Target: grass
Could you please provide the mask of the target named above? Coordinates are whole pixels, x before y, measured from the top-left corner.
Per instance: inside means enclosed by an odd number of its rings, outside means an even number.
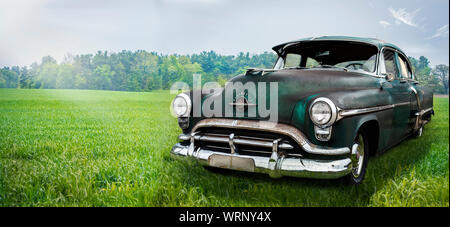
[[[172,97],[168,92],[153,92],[149,93],[70,90],[32,90],[0,89],[0,206],[7,206],[445,206],[449,207],[449,98],[435,98],[435,115],[431,123],[426,126],[422,137],[418,139],[409,139],[385,153],[370,159],[365,183],[356,187],[347,186],[340,180],[322,180],[287,178],[272,179],[265,175],[229,171],[211,172],[192,162],[179,161],[170,157],[169,152],[180,132],[176,119],[169,115],[169,107]]]

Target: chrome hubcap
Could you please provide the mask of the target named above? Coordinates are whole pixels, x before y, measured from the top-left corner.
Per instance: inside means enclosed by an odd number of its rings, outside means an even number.
[[[362,169],[364,158],[364,140],[362,135],[360,134],[359,134],[355,143],[352,147],[352,159],[351,157],[352,163],[352,175],[356,178],[358,178],[360,176]]]

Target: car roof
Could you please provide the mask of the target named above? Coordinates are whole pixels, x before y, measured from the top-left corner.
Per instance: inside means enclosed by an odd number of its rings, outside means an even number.
[[[321,36],[319,37],[312,37],[304,38],[284,43],[277,45],[272,48],[275,52],[279,53],[279,51],[283,49],[286,46],[290,44],[295,44],[303,42],[318,41],[346,41],[359,42],[373,45],[380,49],[383,47],[390,47],[398,50],[403,53],[403,52],[400,48],[393,44],[376,38],[355,37],[349,36]]]

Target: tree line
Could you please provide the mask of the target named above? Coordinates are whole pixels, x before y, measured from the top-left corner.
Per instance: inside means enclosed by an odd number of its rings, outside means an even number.
[[[28,67],[5,67],[0,70],[0,87],[12,88],[81,89],[113,90],[128,91],[147,91],[163,89],[169,89],[172,84],[177,81],[182,81],[192,85],[192,74],[202,74],[202,81],[218,81],[223,83],[234,75],[244,72],[249,67],[270,68],[276,59],[275,54],[267,52],[261,54],[251,55],[247,53],[241,53],[236,56],[230,56],[220,55],[213,51],[203,52],[199,54],[185,55],[174,54],[170,55],[164,55],[153,52],[139,51],[124,51],[117,53],[110,53],[106,51],[99,51],[95,54],[67,55],[63,61],[58,64],[56,60],[50,56],[43,57],[40,64],[34,63]]]
[[[198,54],[186,55],[173,54],[167,55],[140,50],[136,51],[123,51],[116,53],[110,53],[106,51],[99,51],[94,54],[68,55],[59,63],[50,56],[43,57],[40,64],[34,63],[29,66],[22,66],[4,67],[0,69],[0,88],[9,88],[86,89],[132,91],[148,91],[164,89],[169,89],[172,84],[177,81],[182,81],[192,85],[192,74],[202,74],[202,82],[209,81],[217,81],[222,84],[232,77],[246,71],[248,67],[265,68],[272,68],[277,56],[273,53],[267,52],[259,54],[240,53],[236,55],[221,55],[213,51],[205,51]],[[432,69],[429,61],[425,56],[417,58],[409,57],[418,80],[424,84],[431,87],[435,93],[448,94],[448,65],[437,65]]]

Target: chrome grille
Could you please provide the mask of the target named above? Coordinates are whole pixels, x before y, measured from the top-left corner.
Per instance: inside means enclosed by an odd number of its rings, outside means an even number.
[[[290,138],[284,135],[280,135],[272,133],[266,133],[257,131],[245,130],[234,130],[218,128],[202,128],[193,133],[193,139],[195,142],[196,147],[201,147],[220,152],[229,153],[234,153],[254,155],[265,156],[269,156],[273,153],[274,149],[289,156],[301,156],[299,146]]]

